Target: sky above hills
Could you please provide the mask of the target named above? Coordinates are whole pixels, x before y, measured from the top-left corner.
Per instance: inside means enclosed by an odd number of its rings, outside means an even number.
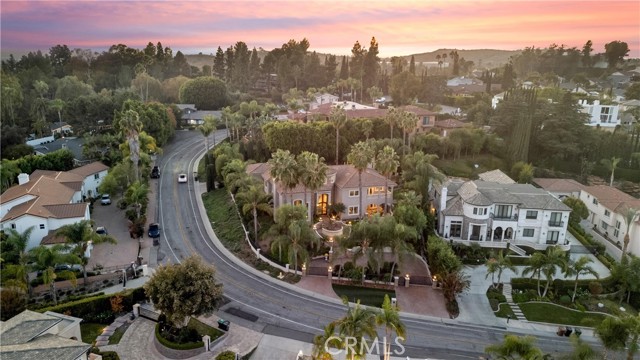
[[[122,43],[134,48],[143,48],[149,41],[173,48],[174,55],[179,50],[186,54],[214,53],[219,45],[224,49],[238,41],[244,41],[248,46],[270,50],[292,39],[300,40],[306,37],[311,45],[310,50],[347,56],[356,41],[368,48],[372,35],[377,38],[381,57],[429,52],[440,48],[517,50],[528,46],[545,47],[553,43],[581,48],[587,40],[592,40],[595,53],[604,52],[604,44],[616,40],[628,42],[631,57],[640,57],[640,1],[553,1],[487,0],[465,1],[460,0],[436,1],[429,0],[409,1],[376,0],[264,1],[257,0],[213,1],[141,0],[133,1],[27,1],[1,1],[0,8],[0,46],[3,57],[40,49],[45,51],[58,44],[67,44],[71,49],[80,48],[104,51],[114,44]]]

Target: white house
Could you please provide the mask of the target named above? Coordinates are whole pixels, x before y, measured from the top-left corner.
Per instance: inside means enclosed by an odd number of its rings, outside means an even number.
[[[331,104],[338,101],[339,97],[335,95],[334,95],[326,93],[321,94],[319,93],[314,96],[314,97],[313,101],[309,103],[309,109],[314,109],[318,108],[318,106],[325,104]]]
[[[571,209],[545,190],[526,184],[518,184],[505,181],[501,175],[500,182],[478,181],[466,181],[458,179],[450,179],[443,184],[434,186],[434,209],[437,213],[437,231],[439,235],[452,241],[468,244],[477,243],[484,247],[509,248],[522,255],[526,252],[517,245],[543,250],[550,246],[559,245],[566,250],[570,248],[565,238]]]
[[[21,233],[33,226],[33,230],[26,248],[30,249],[36,247],[42,243],[43,239],[50,238],[53,233],[62,226],[90,219],[89,203],[83,202],[87,197],[97,193],[97,188],[106,175],[108,167],[101,163],[94,163],[66,172],[36,170],[31,175],[21,174],[18,177],[19,184],[7,189],[0,197],[0,229],[14,229]]]
[[[624,238],[627,231],[627,226],[623,215],[626,209],[632,208],[638,210],[636,216],[631,223],[630,236],[630,240],[628,251],[636,255],[640,256],[640,225],[639,221],[640,211],[640,200],[617,189],[606,185],[597,185],[593,186],[588,186],[581,190],[580,194],[580,198],[586,205],[589,211],[588,221],[602,234],[609,239],[617,243],[623,244]]]
[[[613,130],[616,126],[620,124],[619,113],[619,105],[602,105],[599,100],[594,100],[592,104],[589,104],[587,100],[582,100],[578,103],[582,106],[582,112],[589,114],[589,119],[586,125],[593,126],[599,126],[606,129]]]
[[[457,77],[447,80],[447,86],[454,86],[471,85],[476,84],[480,85],[485,84],[481,80],[474,78],[462,76],[461,77]]]
[[[502,92],[493,96],[492,101],[492,108],[495,109],[496,109],[498,104],[502,101],[504,100],[504,95],[505,97],[506,92]]]

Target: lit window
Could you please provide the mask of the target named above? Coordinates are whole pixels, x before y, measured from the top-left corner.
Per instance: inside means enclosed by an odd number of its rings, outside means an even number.
[[[369,187],[368,190],[368,195],[377,195],[384,194],[384,187],[382,186],[379,186],[375,187]]]
[[[302,200],[294,200],[293,205],[296,206],[301,206],[302,204]]]

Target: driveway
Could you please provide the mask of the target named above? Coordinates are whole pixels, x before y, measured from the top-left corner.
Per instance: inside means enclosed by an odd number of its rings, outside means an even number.
[[[113,197],[111,205],[102,205],[98,202],[94,203],[92,218],[96,227],[103,226],[108,230],[109,235],[113,236],[117,242],[116,244],[105,243],[95,245],[92,251],[87,268],[91,270],[98,264],[102,266],[105,270],[109,270],[124,267],[137,259],[139,246],[138,241],[130,238],[128,228],[128,224],[125,215],[125,211],[118,208],[116,205],[120,197]]]

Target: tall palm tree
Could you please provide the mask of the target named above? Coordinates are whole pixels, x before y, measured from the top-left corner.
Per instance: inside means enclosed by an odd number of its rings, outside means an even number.
[[[540,287],[540,282],[543,268],[545,264],[545,259],[543,253],[535,252],[531,257],[529,261],[529,265],[522,270],[522,276],[526,276],[530,274],[532,279],[535,275],[537,279],[537,286],[538,296],[541,296]]]
[[[333,360],[333,355],[329,352],[329,348],[341,348],[342,344],[338,337],[336,337],[335,330],[335,325],[333,322],[325,326],[323,334],[317,335],[314,337],[313,344],[313,350],[312,355],[313,359],[318,360]]]
[[[315,213],[316,197],[314,196],[315,192],[323,186],[326,182],[326,172],[328,168],[324,161],[324,158],[319,156],[317,154],[306,151],[297,156],[297,161],[299,168],[300,180],[305,188],[305,204],[308,204],[308,217],[311,222]],[[307,190],[311,190],[312,194],[311,193],[312,198],[310,202],[307,199]]]
[[[142,131],[143,125],[139,118],[139,114],[133,110],[128,110],[123,114],[121,114],[119,125],[120,131],[127,140],[129,148],[129,156],[134,167],[135,181],[139,180],[140,143],[139,135]]]
[[[626,230],[623,242],[622,257],[626,257],[626,253],[630,240],[630,234],[634,219],[635,219],[638,213],[639,209],[630,207],[628,207],[622,212],[624,222],[626,226]]]
[[[391,340],[390,342],[391,333],[394,332],[396,336],[405,339],[406,337],[406,328],[402,322],[399,315],[399,309],[397,305],[392,305],[389,296],[386,294],[382,306],[382,310],[377,314],[376,319],[377,326],[378,325],[384,326],[385,330],[385,339],[384,360],[389,360],[391,352]]]
[[[238,193],[237,199],[244,203],[242,209],[243,213],[251,212],[253,216],[254,230],[254,241],[258,242],[258,212],[263,212],[272,216],[273,210],[269,203],[270,196],[264,192],[263,188],[255,185],[252,185],[245,191]]]
[[[495,275],[498,271],[498,261],[494,258],[493,257],[488,259],[485,263],[485,265],[487,269],[487,274],[486,272],[485,279],[486,279],[490,276],[491,276],[492,282],[492,288],[496,289],[497,288],[497,284],[495,281]]]
[[[227,138],[231,138],[229,123],[233,116],[233,112],[232,112],[230,107],[229,106],[222,108],[222,113],[221,115],[224,122],[227,133]]]
[[[347,314],[342,318],[335,321],[334,323],[338,330],[339,336],[343,339],[343,343],[348,339],[355,339],[355,343],[353,347],[347,347],[346,352],[347,358],[353,360],[360,358],[364,355],[364,346],[363,342],[366,336],[373,340],[376,336],[376,312],[371,309],[362,307],[358,299],[354,307],[351,307],[346,297],[342,298],[344,304],[347,305]],[[354,343],[351,340],[349,344]]]
[[[387,213],[388,211],[388,178],[394,173],[395,173],[399,165],[398,156],[393,148],[389,146],[385,146],[382,150],[380,150],[376,158],[375,164],[376,170],[380,172],[385,178],[385,205],[384,212]]]
[[[439,157],[434,154],[426,154],[421,151],[418,151],[404,157],[402,163],[402,177],[404,185],[407,188],[415,190],[422,198],[422,205],[425,209],[430,199],[428,192],[430,183],[444,181],[445,176],[431,163]]]
[[[28,295],[32,294],[28,274],[28,265],[29,259],[27,251],[27,247],[31,234],[34,229],[34,225],[22,232],[12,229],[5,230],[5,234],[7,235],[6,242],[12,250],[12,256],[16,258],[17,262],[16,266],[16,279],[20,282],[24,282],[25,286],[28,291]],[[4,253],[3,256],[7,256]]]
[[[312,233],[306,221],[295,221],[290,224],[288,237],[289,239],[288,249],[289,261],[294,263],[294,271],[297,271],[298,267],[298,260],[300,259],[302,263],[306,263],[309,257],[307,249],[307,245],[320,246],[321,240]]]
[[[360,218],[363,218],[364,210],[362,201],[363,197],[362,180],[362,174],[366,169],[369,163],[373,160],[374,154],[373,148],[369,146],[366,142],[358,142],[352,146],[351,151],[348,155],[347,158],[348,163],[352,165],[356,168],[358,172],[359,188],[359,210]]]
[[[89,257],[85,256],[90,241],[93,245],[107,242],[110,243],[116,243],[116,239],[108,235],[101,235],[96,233],[93,228],[91,220],[83,220],[75,223],[62,226],[56,231],[56,235],[64,237],[66,242],[67,243],[72,246],[72,253],[76,255],[80,260],[80,264],[83,270],[83,283],[86,284],[87,278],[86,265],[88,265]]]
[[[213,118],[214,117],[210,115],[206,115],[204,120],[204,124],[198,126],[197,128],[205,138],[205,153],[209,151],[209,137],[214,130],[215,130],[213,126],[211,125],[211,121],[207,121],[211,118]]]
[[[284,196],[284,202],[287,203],[287,190],[292,189],[297,185],[299,178],[297,163],[294,156],[287,150],[278,149],[275,153],[272,154],[272,158],[267,162],[270,166],[270,175],[276,182],[276,186],[282,186],[281,190]],[[277,204],[273,203],[275,207]]]
[[[55,265],[64,263],[73,264],[79,264],[80,260],[74,253],[66,253],[67,248],[63,245],[56,245],[52,247],[39,246],[30,250],[29,255],[34,264],[33,265],[34,270],[41,270],[44,284],[49,285],[53,301],[57,306],[57,293],[55,284],[55,280],[57,277],[55,270]],[[72,280],[75,280],[75,274],[71,271],[65,271]]]
[[[614,178],[614,174],[619,162],[621,161],[621,158],[612,157],[611,159],[602,159],[601,162],[607,169],[607,170],[611,172],[610,181],[610,187],[614,186],[613,185]]]
[[[403,111],[400,116],[399,124],[403,131],[403,155],[407,154],[406,153],[406,149],[411,147],[411,135],[415,130],[418,121],[418,117],[413,113],[407,111]]]
[[[390,108],[384,118],[384,120],[390,127],[390,137],[392,141],[393,139],[393,133],[394,128],[399,122],[399,114],[400,116],[399,110],[395,108]]]
[[[629,338],[627,350],[627,360],[633,360],[634,354],[640,351],[640,342],[639,344],[640,336],[640,314],[635,316],[628,316],[625,320],[629,328]]]
[[[365,136],[365,139],[368,140],[373,131],[373,124],[371,120],[369,119],[365,119],[361,121],[362,131]]]
[[[593,275],[597,278],[599,278],[599,275],[589,264],[593,262],[588,256],[582,255],[578,260],[574,261],[570,261],[564,271],[565,276],[575,276],[574,285],[574,289],[572,297],[572,302],[575,302],[575,297],[577,290],[579,276],[589,274]]]
[[[21,171],[15,162],[7,159],[2,159],[0,167],[0,178],[1,180],[0,193],[11,187],[15,181],[16,177]]]
[[[336,132],[336,143],[335,147],[336,155],[335,164],[338,165],[339,163],[339,152],[340,134],[340,130],[346,125],[347,119],[346,113],[344,109],[340,106],[335,106],[331,111],[329,116],[329,120]]]

